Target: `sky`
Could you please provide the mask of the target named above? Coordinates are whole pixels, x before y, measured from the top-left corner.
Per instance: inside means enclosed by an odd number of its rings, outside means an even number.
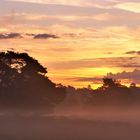
[[[21,52],[26,52],[37,60],[48,69],[48,77],[56,83],[61,83],[65,85],[71,85],[77,87],[86,87],[90,84],[92,88],[96,88],[102,84],[101,79],[107,76],[120,80],[123,84],[128,85],[132,82],[134,82],[140,86],[140,0],[68,0],[0,0],[0,51],[11,50]]]

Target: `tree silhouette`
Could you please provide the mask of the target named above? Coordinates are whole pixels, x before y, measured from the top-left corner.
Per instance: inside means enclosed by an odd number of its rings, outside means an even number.
[[[122,86],[118,81],[114,80],[111,78],[103,78],[103,88],[106,88],[104,89],[109,88],[114,88]]]
[[[136,88],[137,87],[135,83],[131,83],[130,86],[130,88]]]
[[[0,55],[0,107],[17,108],[46,108],[52,107],[54,106],[63,100],[65,96],[65,88],[63,87],[57,87],[56,84],[49,80],[47,76],[46,77],[47,72],[46,68],[43,67],[38,61],[31,57],[26,53],[17,53],[10,51],[6,52],[1,52]]]

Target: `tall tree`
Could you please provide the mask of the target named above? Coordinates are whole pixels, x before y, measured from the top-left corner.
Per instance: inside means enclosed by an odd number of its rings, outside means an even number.
[[[6,52],[1,52],[0,55],[0,106],[3,107],[9,107],[18,108],[16,107],[23,108],[40,108],[51,107],[57,104],[63,100],[65,96],[65,88],[63,87],[57,87],[55,83],[54,83],[46,76],[47,72],[47,69],[41,65],[38,61],[31,57],[26,53],[17,53],[10,51]]]

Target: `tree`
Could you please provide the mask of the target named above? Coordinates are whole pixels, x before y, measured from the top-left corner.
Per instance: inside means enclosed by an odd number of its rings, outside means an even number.
[[[130,86],[130,88],[136,88],[136,86],[137,88],[136,83],[131,83]]]
[[[103,88],[113,88],[122,86],[118,81],[114,80],[111,78],[103,78]]]
[[[60,102],[65,98],[65,88],[63,87],[57,87],[55,83],[54,83],[46,76],[47,72],[47,69],[41,65],[38,61],[31,57],[26,53],[17,53],[10,51],[6,52],[1,52],[0,55],[0,106],[6,107],[17,108],[17,107],[22,108],[41,108],[52,107],[59,103]]]

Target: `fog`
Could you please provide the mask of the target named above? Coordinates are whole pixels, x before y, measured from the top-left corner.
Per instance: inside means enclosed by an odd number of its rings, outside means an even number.
[[[135,106],[121,106],[117,107],[99,106],[95,106],[97,107],[83,105],[75,106],[65,106],[60,105],[53,110],[55,111],[50,114],[46,113],[45,114],[45,110],[37,114],[30,112],[16,113],[10,112],[5,112],[0,114],[0,138],[3,140],[125,140],[123,139],[130,140],[140,140],[140,111],[139,107]]]
[[[132,124],[136,123],[136,124],[140,123],[140,107],[135,105],[125,106],[94,106],[96,107],[92,106],[84,105],[82,106],[75,106],[57,107],[54,112],[49,116],[51,116],[55,117],[55,116],[59,117],[74,118],[79,118],[84,120],[93,121],[99,121],[119,122]]]

